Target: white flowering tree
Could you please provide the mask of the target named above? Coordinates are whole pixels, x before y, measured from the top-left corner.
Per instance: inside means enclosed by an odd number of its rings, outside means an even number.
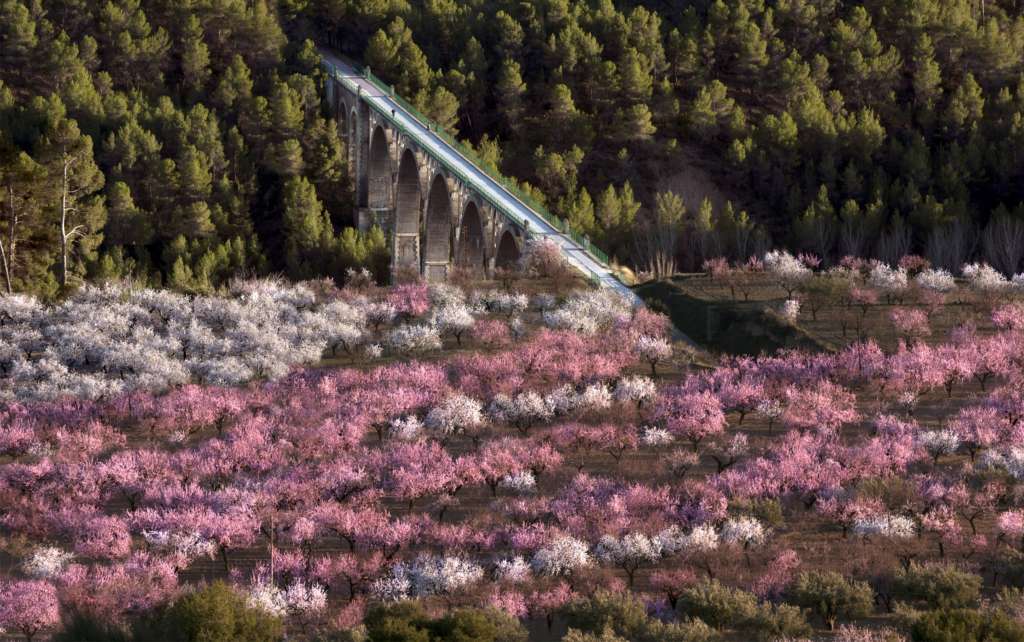
[[[391,568],[390,573],[374,582],[370,591],[379,599],[386,601],[394,601],[438,595],[449,595],[478,582],[484,578],[484,568],[477,563],[459,556],[421,554],[411,561],[395,563]]]
[[[488,409],[488,414],[496,421],[513,425],[521,432],[525,434],[529,428],[539,423],[550,420],[553,416],[553,412],[546,402],[544,397],[533,391],[526,391],[513,397],[500,393],[494,397]]]
[[[1004,292],[1010,287],[1010,281],[1002,274],[986,263],[965,264],[962,269],[962,274],[971,289],[984,294],[999,294]]]
[[[784,250],[775,250],[767,252],[762,260],[766,272],[773,276],[779,284],[787,293],[787,298],[792,299],[795,292],[813,276],[811,269],[796,257]]]
[[[641,359],[649,364],[651,368],[651,377],[657,376],[656,368],[659,363],[663,363],[671,359],[673,352],[671,344],[669,341],[663,338],[644,335],[637,338],[634,348],[635,352]]]
[[[613,396],[615,400],[621,403],[635,402],[639,408],[646,403],[650,402],[657,396],[657,388],[655,382],[650,378],[643,376],[627,376],[618,380],[613,391]]]
[[[657,562],[662,556],[663,548],[661,540],[657,537],[650,537],[640,532],[633,532],[620,537],[606,535],[601,538],[594,550],[594,556],[603,563],[619,567],[627,574],[629,587],[633,586],[636,572],[641,568]]]
[[[455,393],[448,396],[439,404],[429,411],[424,422],[425,426],[442,437],[465,433],[475,435],[476,431],[483,425],[484,421],[481,402],[459,393]]]
[[[755,518],[747,516],[742,516],[729,519],[721,526],[720,537],[721,542],[739,547],[743,550],[748,567],[751,565],[749,554],[750,549],[761,546],[766,542],[768,535],[767,530],[761,522]]]
[[[592,564],[592,560],[586,543],[572,536],[561,536],[553,539],[534,553],[530,564],[536,573],[548,576],[569,576],[576,571]]]
[[[54,306],[45,306],[27,297],[6,297],[0,307],[0,376],[7,379],[0,395],[18,400],[45,399],[71,395],[93,399],[141,389],[158,392],[189,382],[235,386],[255,378],[273,379],[286,375],[293,365],[317,363],[326,352],[351,351],[365,341],[367,316],[360,303],[318,299],[311,289],[274,280],[232,282],[227,295],[190,297],[167,291],[137,289],[121,284],[84,288]]]
[[[389,349],[400,354],[422,353],[441,349],[442,341],[437,327],[432,324],[418,323],[420,324],[403,324],[396,327],[388,334],[386,342]]]
[[[947,293],[956,290],[957,286],[955,278],[946,270],[939,268],[937,269],[926,269],[919,273],[915,278],[915,283],[919,288],[930,291],[940,293]]]
[[[461,338],[474,327],[476,320],[472,313],[464,303],[448,303],[434,313],[433,322],[442,336],[453,336],[456,340],[457,344],[461,345]]]
[[[906,269],[899,267],[893,268],[881,262],[872,267],[867,280],[868,285],[885,295],[888,301],[899,300],[903,297],[909,286],[908,275]]]
[[[527,581],[531,578],[531,567],[528,561],[519,554],[513,557],[500,559],[496,562],[493,572],[493,576],[495,580],[515,583]]]
[[[543,313],[544,323],[553,328],[570,330],[584,334],[592,334],[602,329],[610,327],[616,323],[631,317],[631,307],[629,302],[619,294],[610,289],[603,289],[575,293],[558,306]]]
[[[60,548],[49,546],[37,547],[22,563],[22,569],[28,576],[39,579],[52,579],[58,577],[64,570],[73,558],[73,554]]]
[[[959,447],[961,442],[958,434],[954,431],[950,429],[941,429],[939,430],[923,431],[917,435],[917,442],[919,446],[925,450],[932,459],[934,465],[937,465],[938,459],[943,456],[955,453]]]

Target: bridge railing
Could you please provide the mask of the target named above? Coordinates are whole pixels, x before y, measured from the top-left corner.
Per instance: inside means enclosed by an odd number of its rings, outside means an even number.
[[[370,82],[421,124],[440,138],[456,152],[476,166],[515,199],[536,213],[555,229],[569,237],[589,254],[603,264],[608,266],[609,260],[608,255],[592,244],[588,238],[571,229],[568,222],[549,211],[547,207],[528,194],[514,181],[492,168],[469,146],[452,136],[441,126],[395,92],[392,87],[377,77],[369,69],[356,67],[356,72],[361,74]],[[491,203],[512,219],[524,223],[517,214],[499,203]],[[472,183],[457,167],[447,167],[468,184]],[[398,127],[409,134],[401,124],[392,120],[389,114],[381,114]],[[332,72],[338,77],[337,70],[331,65]]]

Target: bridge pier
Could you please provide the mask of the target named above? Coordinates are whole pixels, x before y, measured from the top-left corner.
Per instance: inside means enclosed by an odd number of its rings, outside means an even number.
[[[390,118],[370,107],[362,91],[354,92],[336,78],[328,79],[327,98],[348,151],[351,177],[356,190],[357,226],[363,231],[377,224],[388,234],[392,257],[392,276],[417,272],[422,278],[433,282],[445,280],[455,268],[482,277],[491,275],[495,267],[507,266],[518,260],[524,230],[496,210],[486,199],[434,157]]]

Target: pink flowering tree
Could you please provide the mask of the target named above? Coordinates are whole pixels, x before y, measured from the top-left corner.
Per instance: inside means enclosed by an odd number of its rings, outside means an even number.
[[[0,626],[18,631],[30,642],[41,632],[56,626],[60,620],[59,604],[56,589],[51,583],[40,580],[19,580],[0,586]]]
[[[670,432],[691,442],[693,449],[697,450],[701,441],[708,437],[720,434],[725,430],[726,421],[720,399],[710,392],[692,392],[682,387],[669,388],[659,398],[652,416]]]

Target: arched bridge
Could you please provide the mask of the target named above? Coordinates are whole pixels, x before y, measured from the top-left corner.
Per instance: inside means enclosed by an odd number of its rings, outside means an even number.
[[[394,271],[416,270],[431,281],[444,280],[454,266],[481,273],[516,262],[526,238],[542,234],[557,242],[570,264],[599,285],[614,288],[633,301],[639,300],[609,269],[606,257],[585,239],[567,230],[562,222],[522,194],[506,179],[481,167],[471,151],[447,135],[366,70],[360,70],[325,49],[320,52],[328,75],[327,96],[348,149],[362,228],[376,223],[391,233]]]

